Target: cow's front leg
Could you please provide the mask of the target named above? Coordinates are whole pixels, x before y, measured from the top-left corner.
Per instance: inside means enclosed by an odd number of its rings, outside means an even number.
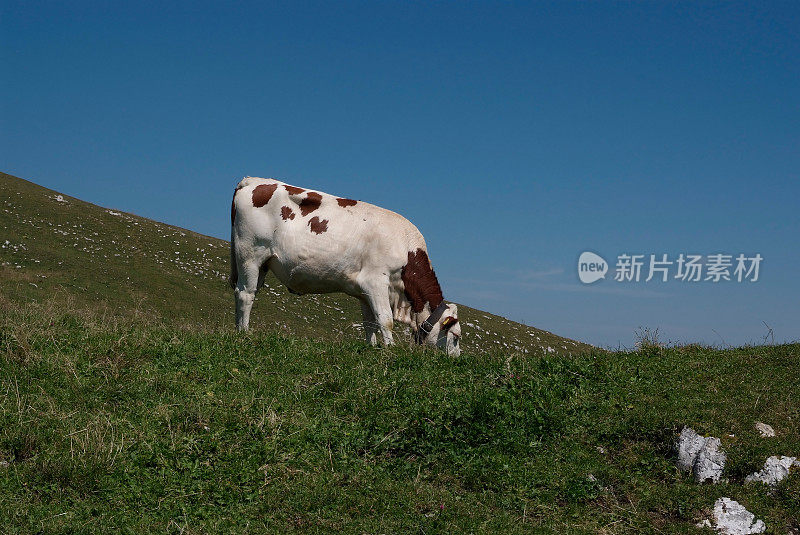
[[[393,316],[389,299],[388,290],[388,285],[382,285],[365,292],[366,298],[381,334],[385,345],[393,345],[392,329],[393,325]]]
[[[375,346],[377,343],[378,321],[373,314],[372,309],[368,301],[361,301],[362,319],[366,340],[369,345]]]

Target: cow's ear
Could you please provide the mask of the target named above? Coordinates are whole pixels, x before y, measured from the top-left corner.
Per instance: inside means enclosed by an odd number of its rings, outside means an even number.
[[[451,327],[457,323],[458,319],[452,316],[449,316],[443,320],[442,323],[442,327],[443,329],[447,329]]]

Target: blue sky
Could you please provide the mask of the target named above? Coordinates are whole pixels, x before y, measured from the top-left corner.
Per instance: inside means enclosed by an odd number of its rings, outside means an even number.
[[[401,212],[423,231],[446,297],[557,333],[603,346],[631,346],[638,327],[659,328],[664,340],[732,345],[760,341],[771,326],[776,340],[800,340],[800,36],[800,7],[794,2],[741,3],[603,2],[506,3],[466,2],[221,3],[2,2],[0,169],[80,198],[227,239],[231,190],[242,175],[272,176],[294,184],[368,201]],[[760,254],[764,257],[758,283],[614,282],[612,276],[588,286],[577,280],[577,257],[589,249],[614,264],[619,254]]]

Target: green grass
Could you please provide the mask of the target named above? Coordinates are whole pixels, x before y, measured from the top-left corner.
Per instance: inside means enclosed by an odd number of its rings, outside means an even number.
[[[361,340],[355,303],[337,296],[294,298],[274,284],[261,293],[254,316],[258,327],[249,335],[234,334],[225,242],[126,214],[119,214],[67,197],[60,203],[51,191],[4,174],[0,216],[0,266],[0,531],[4,533],[285,533],[703,533],[694,526],[722,495],[734,498],[766,522],[770,534],[800,533],[800,475],[796,471],[775,489],[742,483],[770,455],[800,456],[800,344],[722,349],[697,346],[664,348],[648,335],[636,352],[605,352],[464,306],[465,349],[458,359],[404,344],[389,348],[368,348]],[[720,438],[729,459],[721,485],[699,485],[675,468],[672,443],[683,425]],[[774,426],[777,437],[761,439],[753,426],[759,420]]]
[[[799,345],[721,350],[698,347],[572,356],[466,352],[457,359],[411,347],[370,348],[358,341],[313,341],[266,333],[241,336],[231,332],[172,328],[130,320],[103,323],[97,315],[62,311],[59,303],[5,311],[0,331],[0,459],[9,464],[0,470],[0,516],[6,532],[212,532],[483,533],[693,533],[698,520],[720,495],[733,497],[766,521],[771,534],[800,528],[800,477],[795,473],[772,491],[761,485],[742,485],[745,475],[759,468],[768,455],[800,454]],[[670,445],[683,424],[721,438],[729,460],[723,485],[699,485],[675,469]],[[779,436],[762,440],[752,425],[758,420],[771,423]]]

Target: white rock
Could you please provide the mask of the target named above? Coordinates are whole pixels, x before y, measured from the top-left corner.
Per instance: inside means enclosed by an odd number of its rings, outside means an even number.
[[[723,497],[718,499],[715,504],[713,513],[715,526],[716,530],[726,535],[748,535],[762,533],[767,529],[762,520],[756,520],[755,515],[746,510],[741,504],[727,497]]]
[[[691,471],[698,454],[705,442],[705,438],[696,433],[692,428],[684,427],[678,439],[678,467],[685,471]]]
[[[703,447],[698,454],[697,458],[693,467],[693,473],[697,481],[701,483],[710,478],[713,483],[717,483],[721,478],[726,459],[726,454],[720,448],[720,439],[713,437],[708,437]]]
[[[748,475],[745,479],[745,483],[756,482],[761,482],[768,485],[775,485],[789,475],[789,470],[795,462],[797,458],[782,456],[783,457],[771,456],[766,461],[761,471]]]
[[[720,440],[715,437],[704,437],[698,434],[692,428],[685,427],[682,431],[677,443],[678,455],[678,467],[685,471],[691,471],[698,482],[703,482],[709,479],[715,484],[720,480],[726,460],[726,454],[720,448]]]
[[[774,437],[775,433],[774,429],[769,425],[762,422],[756,422],[755,427],[760,433],[761,437]]]

